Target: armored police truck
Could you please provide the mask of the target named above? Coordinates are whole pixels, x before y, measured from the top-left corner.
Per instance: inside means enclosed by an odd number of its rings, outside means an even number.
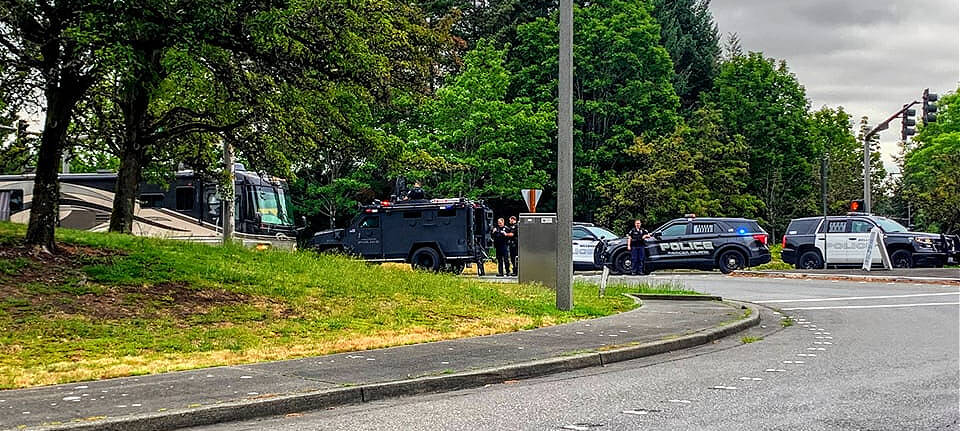
[[[483,261],[490,246],[490,233],[493,221],[493,211],[481,202],[457,198],[444,199],[389,201],[376,202],[361,207],[360,212],[345,229],[336,229],[319,232],[307,241],[307,247],[320,252],[341,252],[357,256],[372,262],[407,262],[415,269],[461,273],[467,263]]]
[[[652,237],[644,242],[645,260],[642,268],[645,273],[661,269],[699,269],[708,270],[717,269],[726,274],[743,268],[765,264],[771,260],[768,244],[768,235],[755,220],[735,218],[697,218],[691,214],[686,217],[671,220],[652,232]],[[600,241],[595,251],[595,262],[599,265],[606,265],[615,273],[628,273],[632,271],[633,263],[629,252],[626,248],[626,238]]]

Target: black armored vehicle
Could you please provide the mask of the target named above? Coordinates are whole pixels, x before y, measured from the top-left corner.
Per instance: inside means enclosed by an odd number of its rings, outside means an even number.
[[[793,265],[799,269],[823,269],[825,259],[827,266],[861,266],[865,260],[871,232],[877,226],[883,232],[883,241],[889,254],[892,266],[896,268],[929,267],[941,267],[948,263],[960,261],[960,237],[933,233],[913,232],[892,219],[861,213],[850,213],[844,216],[813,217],[795,219],[791,221],[782,240],[783,250],[781,255],[784,262]],[[882,265],[880,253],[875,251],[872,255],[871,265]]]
[[[493,211],[482,203],[459,198],[446,199],[387,201],[376,202],[361,207],[360,212],[345,229],[336,229],[319,232],[307,241],[306,246],[319,252],[341,252],[359,257],[372,262],[409,262],[413,268],[434,271],[445,271],[458,274],[463,271],[467,263],[483,261],[491,244],[490,233],[493,222]]]
[[[645,260],[642,270],[646,273],[662,269],[695,269],[710,270],[717,269],[725,273],[770,262],[771,258],[768,246],[768,235],[755,220],[736,218],[698,218],[691,215],[669,221],[651,233],[651,238],[645,241]],[[600,241],[595,250],[594,258],[597,265],[607,265],[613,273],[631,273],[633,265],[630,253],[626,248],[627,238]]]

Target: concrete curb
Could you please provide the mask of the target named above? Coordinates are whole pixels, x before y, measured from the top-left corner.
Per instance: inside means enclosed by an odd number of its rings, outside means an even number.
[[[645,343],[611,350],[585,353],[533,361],[494,368],[398,381],[279,396],[274,398],[232,402],[200,407],[83,422],[28,428],[32,430],[55,431],[161,431],[294,413],[397,397],[460,390],[501,383],[505,381],[529,378],[605,365],[702,345],[758,325],[761,321],[758,306],[754,304],[728,301],[750,311],[750,316],[718,327],[671,339]]]
[[[892,276],[885,276],[881,274],[872,275],[836,274],[823,274],[784,272],[746,271],[738,271],[730,275],[735,277],[756,278],[778,278],[801,279],[840,280],[850,280],[855,281],[878,282],[913,283],[928,284],[943,284],[960,285],[960,279],[956,278],[920,277]]]
[[[724,299],[720,296],[708,295],[681,295],[659,294],[636,294],[630,293],[629,296],[643,300],[658,300],[703,301],[721,301]]]

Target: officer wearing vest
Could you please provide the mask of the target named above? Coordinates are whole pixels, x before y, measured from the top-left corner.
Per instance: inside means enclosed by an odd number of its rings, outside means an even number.
[[[509,218],[508,229],[510,230],[510,234],[508,237],[508,246],[510,254],[510,261],[512,268],[511,276],[517,276],[518,270],[518,237],[519,233],[518,226],[518,221],[516,216],[510,216]]]
[[[646,239],[650,238],[649,232],[642,228],[642,224],[640,220],[635,220],[633,228],[627,233],[627,248],[631,254],[631,263],[633,275],[638,275],[643,273],[642,267],[645,257],[644,248]]]

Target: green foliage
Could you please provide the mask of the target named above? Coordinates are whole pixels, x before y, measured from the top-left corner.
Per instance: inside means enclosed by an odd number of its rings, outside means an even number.
[[[752,52],[746,55],[736,55],[723,63],[712,90],[702,96],[707,106],[721,113],[724,132],[729,137],[740,135],[749,148],[747,191],[761,200],[765,205],[762,220],[774,237],[784,229],[791,218],[815,213],[817,200],[814,179],[814,163],[817,152],[807,137],[808,125],[807,115],[808,107],[805,91],[783,61],[764,58],[762,53]]]
[[[600,186],[610,187],[610,181],[622,172],[644,170],[625,152],[640,140],[647,141],[670,132],[677,126],[679,101],[671,83],[673,65],[666,50],[660,44],[659,26],[650,14],[649,5],[639,0],[603,0],[584,7],[574,7],[574,55],[577,70],[574,76],[574,129],[575,197],[574,217],[592,220],[594,211],[604,203]],[[551,19],[540,19],[518,27],[520,44],[512,50],[509,65],[515,77],[510,94],[537,102],[556,103],[556,84],[558,41],[557,19],[555,13]],[[549,154],[543,154],[544,159],[554,160]]]
[[[917,214],[917,224],[932,232],[956,233],[960,231],[960,152],[960,92],[955,92],[942,97],[938,103],[939,109],[937,122],[925,125],[906,152],[903,165],[904,197],[913,204]]]
[[[639,218],[650,224],[659,223],[685,213],[695,213],[700,215],[749,217],[758,213],[763,204],[755,197],[746,193],[747,147],[741,136],[725,136],[719,124],[719,112],[701,109],[690,115],[689,123],[682,123],[669,135],[647,144],[639,140],[626,153],[636,165],[644,169],[630,170],[611,178],[600,189],[607,203],[597,210],[597,217],[609,226],[627,226],[631,219]]]
[[[848,211],[847,206],[851,200],[861,198],[863,189],[863,152],[862,145],[851,132],[852,118],[841,108],[835,109],[824,107],[809,115],[809,137],[810,143],[820,155],[818,159],[825,154],[828,162],[828,189],[827,193],[828,213],[835,215],[843,214]],[[821,191],[819,166],[813,166],[816,185],[814,192]],[[823,200],[817,199],[818,204]]]
[[[520,97],[509,103],[505,96],[512,77],[504,66],[505,50],[497,50],[490,43],[480,42],[477,47],[466,55],[463,72],[452,78],[451,82],[438,90],[435,98],[426,102],[420,110],[421,125],[407,134],[407,146],[402,164],[409,169],[407,176],[432,180],[435,195],[493,198],[514,197],[521,188],[542,188],[548,181],[548,175],[544,169],[543,155],[548,153],[555,127],[556,112],[546,103],[534,104]]]

